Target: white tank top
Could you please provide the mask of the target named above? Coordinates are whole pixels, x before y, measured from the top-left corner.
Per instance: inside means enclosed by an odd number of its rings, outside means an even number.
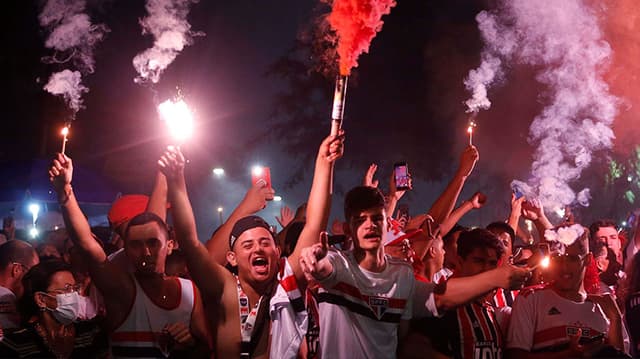
[[[189,328],[190,321],[195,302],[195,286],[192,281],[180,278],[174,278],[179,281],[181,297],[178,305],[172,309],[166,309],[159,306],[147,296],[135,278],[131,277],[135,284],[135,298],[126,319],[115,329],[110,338],[112,358],[164,358],[169,356],[170,349],[167,345],[168,341],[166,336],[162,334],[164,328],[167,324],[182,322]]]

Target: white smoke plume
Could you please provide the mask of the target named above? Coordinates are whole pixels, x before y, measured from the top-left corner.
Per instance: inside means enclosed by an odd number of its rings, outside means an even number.
[[[88,88],[83,85],[81,81],[82,74],[93,73],[95,66],[93,55],[93,50],[97,42],[101,41],[109,30],[104,24],[92,24],[90,18],[86,13],[86,0],[48,0],[44,6],[39,16],[40,25],[50,33],[45,43],[46,48],[54,50],[54,55],[42,58],[45,63],[56,63],[63,64],[68,63],[78,70],[72,71],[68,69],[52,74],[44,89],[52,94],[63,96],[69,107],[73,110],[74,114],[82,108],[82,93],[87,92]]]
[[[570,186],[590,164],[595,151],[611,148],[614,135],[611,126],[617,111],[618,99],[611,94],[602,77],[611,57],[610,45],[604,40],[596,11],[603,11],[589,7],[585,0],[501,0],[496,10],[482,12],[476,17],[485,43],[482,57],[483,63],[478,69],[471,72],[464,84],[473,92],[473,97],[467,102],[470,112],[489,107],[490,103],[486,96],[486,89],[504,70],[501,65],[509,62],[530,65],[537,71],[536,80],[546,86],[546,91],[539,96],[539,100],[546,106],[530,125],[529,143],[536,146],[530,177],[526,184],[515,180],[512,185],[521,188],[526,195],[538,197],[545,207],[557,209],[575,203],[587,205],[590,198],[589,189],[583,189],[577,196]]]
[[[133,60],[133,64],[139,74],[135,79],[136,84],[150,81],[157,84],[162,73],[174,60],[184,47],[193,44],[193,36],[203,36],[204,33],[191,31],[191,26],[186,19],[192,3],[196,3],[200,0],[147,0],[146,5],[148,16],[140,20],[143,34],[151,33],[154,37],[154,43],[152,47],[135,56]]]

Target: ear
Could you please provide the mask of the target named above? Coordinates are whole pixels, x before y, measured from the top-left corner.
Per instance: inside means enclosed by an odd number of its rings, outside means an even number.
[[[226,255],[226,258],[230,265],[235,266],[233,267],[237,266],[237,262],[235,253],[232,251],[228,251]]]
[[[17,278],[20,276],[20,272],[24,269],[18,264],[12,263],[11,266],[11,275],[13,278]]]
[[[593,255],[590,251],[586,256],[584,260],[584,266],[585,268],[589,266],[591,263],[593,259]]]
[[[46,307],[46,295],[41,292],[38,292],[34,294],[34,301],[37,307],[39,308]]]
[[[171,255],[172,252],[175,246],[175,243],[173,239],[168,239],[167,242],[167,256]]]
[[[436,257],[436,253],[435,249],[432,244],[432,246],[430,246],[427,252],[427,255],[432,258],[434,258]]]

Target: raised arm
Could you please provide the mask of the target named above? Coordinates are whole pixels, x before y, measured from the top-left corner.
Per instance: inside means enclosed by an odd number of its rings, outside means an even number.
[[[457,278],[452,278],[446,282],[446,286],[441,293],[436,293],[436,305],[439,310],[448,310],[468,302],[499,287],[510,289],[520,289],[525,282],[529,277],[531,272],[529,268],[523,268],[505,264],[495,269],[483,272],[477,275]]]
[[[185,159],[178,148],[169,146],[157,163],[167,179],[168,191],[168,198],[173,207],[172,216],[177,240],[186,257],[189,272],[205,298],[220,298],[223,292],[225,280],[232,275],[222,266],[213,262],[205,246],[198,240],[195,221],[191,205],[189,200],[184,177],[184,169]]]
[[[389,193],[387,197],[387,204],[385,209],[388,216],[393,216],[395,210],[399,201],[404,195],[406,192],[406,190],[398,190],[395,179],[395,175],[393,171],[392,171],[389,188]],[[412,181],[410,177],[409,182],[409,189],[412,189]]]
[[[147,212],[151,212],[159,216],[162,220],[166,222],[167,210],[167,183],[165,175],[162,172],[158,171],[155,180],[154,185],[146,210]]]
[[[227,261],[226,257],[226,253],[229,249],[229,237],[236,222],[240,219],[253,214],[265,208],[267,202],[267,198],[273,198],[275,192],[263,184],[256,184],[249,189],[243,199],[220,228],[215,232],[206,244],[206,248],[214,262],[221,265],[225,265]]]
[[[97,286],[107,299],[119,297],[116,293],[121,293],[123,286],[130,286],[130,282],[126,277],[126,273],[109,265],[106,254],[94,237],[88,222],[81,209],[74,194],[71,184],[73,175],[73,164],[70,158],[62,154],[58,153],[53,161],[48,174],[57,195],[65,225],[71,239],[87,256],[90,268],[91,276]],[[132,288],[123,288],[127,290]]]
[[[548,229],[554,228],[553,226],[546,216],[542,204],[538,200],[535,199],[531,200],[525,200],[522,204],[522,216],[526,219],[531,220],[535,224],[540,240],[544,239],[544,232]]]
[[[329,212],[331,207],[331,192],[334,162],[342,156],[343,150],[344,132],[341,130],[337,136],[330,136],[324,139],[320,146],[316,160],[313,181],[307,205],[307,212],[305,225],[300,235],[295,248],[289,258],[289,262],[296,277],[299,283],[303,283],[305,278],[299,263],[299,258],[303,248],[309,247],[318,242],[322,231],[326,230],[328,223]]]
[[[522,211],[522,204],[526,198],[523,196],[517,199],[516,196],[513,192],[511,195],[511,211],[507,222],[516,234],[518,231],[519,223]]]
[[[461,156],[459,168],[453,178],[444,191],[432,206],[428,212],[434,219],[437,224],[442,223],[444,220],[452,211],[466,180],[473,170],[474,167],[479,158],[479,154],[475,146],[470,146],[465,149]]]

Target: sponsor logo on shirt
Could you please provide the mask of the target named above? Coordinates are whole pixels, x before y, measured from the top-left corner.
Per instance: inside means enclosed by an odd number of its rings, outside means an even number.
[[[369,297],[369,305],[373,312],[379,320],[383,316],[387,309],[389,305],[389,303],[388,298],[380,297]]]
[[[552,307],[548,312],[548,315],[558,315],[562,313],[556,308],[556,307]]]

